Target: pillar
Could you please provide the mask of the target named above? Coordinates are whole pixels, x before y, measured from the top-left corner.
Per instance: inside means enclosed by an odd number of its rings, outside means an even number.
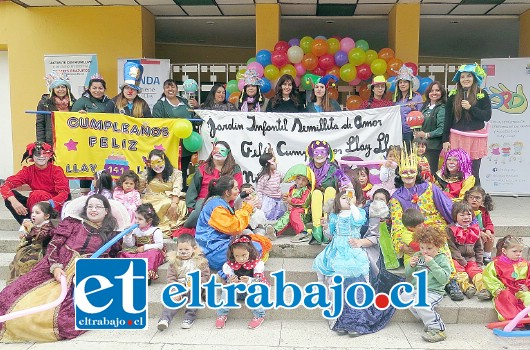
[[[275,45],[280,39],[280,21],[281,17],[280,10],[280,4],[256,4],[256,53],[262,49],[273,50]]]
[[[405,62],[409,62],[418,63],[419,53],[419,41],[420,19],[420,3],[415,3],[413,4],[396,4],[389,14],[389,26],[388,39],[389,47],[395,51],[395,56]]]

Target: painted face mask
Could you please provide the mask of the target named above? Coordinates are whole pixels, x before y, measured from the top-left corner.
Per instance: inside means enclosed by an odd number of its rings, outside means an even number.
[[[221,145],[216,145],[213,150],[212,153],[215,158],[221,158],[223,159],[227,157],[231,150]]]
[[[43,166],[47,164],[50,158],[51,154],[51,152],[44,151],[38,152],[40,151],[35,151],[33,156],[33,160],[35,164],[39,166]]]
[[[162,173],[165,168],[165,162],[164,160],[159,158],[160,159],[151,160],[151,168],[157,173]]]
[[[402,171],[400,172],[401,178],[405,179],[409,179],[414,178],[417,176],[417,171],[407,169],[407,170]]]
[[[315,149],[313,153],[314,154],[314,158],[322,157],[327,158],[328,156],[328,152],[326,148],[323,147],[319,147]]]

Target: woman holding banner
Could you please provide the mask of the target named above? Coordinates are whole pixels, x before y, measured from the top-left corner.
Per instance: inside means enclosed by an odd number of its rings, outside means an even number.
[[[375,76],[372,80],[372,82],[369,87],[371,91],[369,99],[362,102],[359,109],[371,109],[375,108],[388,107],[393,105],[392,101],[386,100],[384,97],[389,87],[389,85],[386,80],[384,76]]]
[[[263,98],[261,93],[260,88],[263,84],[263,80],[259,76],[255,70],[249,69],[244,73],[243,77],[244,83],[244,87],[238,102],[237,110],[244,112],[260,112],[262,108]]]
[[[201,109],[223,111],[234,111],[236,110],[235,106],[231,103],[226,101],[226,90],[223,84],[215,83],[208,94],[204,103],[200,107]]]
[[[279,78],[279,79],[275,89],[275,94],[272,98],[268,103],[266,108],[266,112],[287,113],[292,113],[303,112],[305,111],[304,107],[295,91],[296,85],[294,78],[290,74],[285,74]]]
[[[482,158],[488,154],[487,141],[488,131],[485,124],[491,119],[492,112],[490,98],[486,91],[480,87],[486,75],[485,71],[476,63],[461,66],[452,80],[456,82],[456,89],[452,90],[449,94],[446,106],[445,121],[444,130],[442,138],[444,150],[461,148],[467,152],[471,157],[472,161],[472,172],[476,180],[475,185],[480,185],[479,172]]]
[[[322,77],[314,76],[317,78],[313,81],[312,77],[307,78],[313,82],[313,90],[311,94],[311,102],[307,106],[307,112],[328,112],[341,111],[341,107],[337,101],[329,97],[328,88],[334,87],[339,78],[333,75],[326,75]]]
[[[91,79],[87,90],[83,94],[81,98],[76,101],[72,107],[72,112],[91,113],[114,113],[114,102],[105,95],[106,89],[106,83],[100,75],[96,74]]]
[[[124,64],[124,83],[121,87],[121,92],[111,100],[115,103],[114,113],[124,114],[132,117],[139,118],[143,117],[147,118],[151,118],[151,111],[146,101],[137,95],[141,92],[140,86],[143,70],[143,66],[137,62],[129,61]]]
[[[400,110],[402,123],[402,128],[403,142],[407,145],[407,149],[409,148],[413,138],[413,134],[412,130],[406,122],[407,115],[412,111],[420,110],[422,106],[422,96],[413,90],[413,83],[414,77],[413,70],[405,65],[403,65],[398,72],[396,79],[396,87],[393,100],[394,100],[395,104],[400,106]]]
[[[63,302],[54,308],[36,313],[9,320],[0,324],[0,342],[26,342],[30,341],[45,342],[76,338],[85,331],[75,330],[75,311],[73,298],[75,267],[75,261],[80,258],[85,258],[90,256],[115,235],[118,228],[123,228],[124,223],[128,222],[130,218],[126,210],[120,203],[113,201],[112,209],[108,199],[100,195],[93,195],[89,197],[80,197],[76,202],[82,202],[82,209],[72,202],[64,209],[69,211],[69,216],[60,223],[54,230],[54,235],[48,246],[46,255],[31,271],[15,280],[0,292],[0,315],[45,304],[57,299],[61,292],[60,281],[62,275],[66,277],[68,291]],[[119,242],[106,251],[105,256],[115,256],[119,250]]]

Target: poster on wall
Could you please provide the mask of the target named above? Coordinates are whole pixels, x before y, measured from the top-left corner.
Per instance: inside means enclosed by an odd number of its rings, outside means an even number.
[[[98,62],[96,54],[80,54],[76,55],[44,55],[45,70],[45,74],[48,74],[53,71],[64,73],[68,75],[73,94],[76,99],[80,98],[88,84],[91,77],[98,72]]]
[[[271,145],[278,163],[278,168],[283,174],[294,164],[307,163],[306,148],[312,140],[325,140],[333,147],[337,161],[346,157],[356,157],[364,161],[380,161],[384,159],[389,146],[402,144],[402,139],[400,110],[399,106],[364,110],[321,113],[249,113],[200,110],[195,111],[204,121],[201,131],[204,144],[199,154],[199,160],[205,160],[212,151],[214,140],[225,141],[230,145],[232,155],[243,170],[244,181],[254,183],[261,168],[259,158]]]
[[[118,64],[117,68],[118,76],[118,93],[120,93],[120,87],[123,83],[124,79],[124,72],[123,68],[126,61],[133,61],[142,64],[144,69],[140,86],[142,90],[139,96],[145,100],[151,109],[163,93],[163,85],[164,81],[170,78],[170,59],[118,59]]]
[[[530,111],[528,107],[528,100],[526,94],[530,93],[530,58],[483,59],[481,63],[487,74],[486,89],[490,97],[492,105],[492,118],[490,122],[490,127],[488,141],[488,155],[482,160],[480,178],[481,176],[481,184],[487,192],[495,194],[522,195],[530,195],[530,126]]]

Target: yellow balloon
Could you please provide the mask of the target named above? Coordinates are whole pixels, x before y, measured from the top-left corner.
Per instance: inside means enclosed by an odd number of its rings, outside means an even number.
[[[366,56],[365,63],[369,64],[370,65],[374,60],[378,58],[378,53],[374,50],[368,50],[365,52]]]
[[[296,76],[296,69],[293,65],[289,64],[287,64],[280,69],[280,75],[284,75],[286,74],[291,75],[294,79]]]
[[[176,136],[182,139],[184,139],[188,137],[192,134],[193,128],[191,122],[188,120],[183,118],[179,118],[175,120],[175,122],[174,131]]]

